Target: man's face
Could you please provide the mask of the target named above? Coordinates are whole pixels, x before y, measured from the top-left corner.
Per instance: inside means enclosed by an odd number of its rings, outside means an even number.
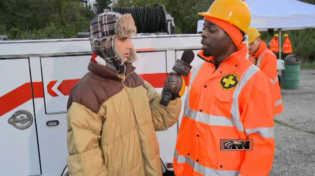
[[[206,56],[216,56],[226,52],[227,49],[229,45],[230,39],[230,37],[219,27],[211,22],[205,19],[203,32],[201,36],[202,36],[201,45],[202,43],[202,48],[204,51],[203,55],[204,54]]]
[[[135,48],[134,47],[133,42],[132,42],[130,37],[122,38],[115,37],[115,41],[114,39],[115,44],[115,48],[118,55],[122,58],[124,62],[127,61],[131,54],[131,50]]]
[[[260,37],[256,39],[249,45],[249,51],[251,55],[254,55],[257,51],[259,47],[261,41]]]

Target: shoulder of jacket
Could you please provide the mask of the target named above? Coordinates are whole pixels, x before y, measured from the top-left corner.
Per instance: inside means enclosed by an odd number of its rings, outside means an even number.
[[[128,76],[125,81],[125,85],[128,87],[134,88],[140,86],[144,86],[145,88],[145,83],[142,77],[135,72],[134,72]]]
[[[276,58],[276,56],[271,50],[267,48],[264,52],[265,54],[265,56],[272,57]]]
[[[266,74],[262,71],[260,70],[258,70],[255,74],[255,76],[254,74],[252,78],[254,83],[255,84],[264,85],[269,83],[270,81]]]
[[[123,86],[116,81],[114,80],[106,80],[98,79],[98,76],[90,72],[88,72],[71,91],[70,98],[69,96],[68,109],[71,105],[73,101],[74,102],[81,104],[95,113],[98,113],[100,106],[110,98],[118,93],[122,90]]]

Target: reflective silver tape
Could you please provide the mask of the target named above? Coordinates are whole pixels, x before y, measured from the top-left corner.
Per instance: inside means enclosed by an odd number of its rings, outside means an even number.
[[[262,137],[267,138],[274,138],[274,128],[272,127],[269,128],[265,127],[260,127],[262,128],[246,129],[245,130],[246,134],[248,135],[256,133],[259,133]]]
[[[187,95],[185,101],[184,110],[189,109],[189,97],[192,84],[192,83],[196,76],[203,64],[198,65],[200,66],[195,67],[190,78],[189,88],[187,92]]]
[[[190,78],[189,89],[191,87],[192,83],[199,71],[203,64],[201,64],[199,65],[193,69],[193,70],[192,74]]]
[[[279,100],[275,102],[275,106],[277,106],[281,104],[282,104],[282,100]]]
[[[240,81],[236,87],[236,89],[233,95],[233,100],[231,110],[231,114],[233,123],[237,128],[240,131],[244,131],[243,125],[240,121],[240,116],[238,100],[240,94],[243,88],[246,84],[259,69],[256,66],[252,65],[245,71]]]
[[[271,83],[274,84],[278,82],[278,76],[274,79],[270,79]]]
[[[210,115],[205,113],[199,112],[192,110],[188,109],[185,109],[185,113],[184,111],[185,116],[196,121],[207,124],[207,125],[218,126],[231,126],[233,127],[234,125],[231,119],[227,118],[228,117],[220,116]]]
[[[177,162],[178,164],[185,163],[187,164],[194,169],[194,171],[206,176],[238,176],[239,172],[240,171],[230,171],[218,170],[208,167],[204,166],[190,158],[182,155],[178,155],[177,151],[175,151],[175,157],[177,160]]]

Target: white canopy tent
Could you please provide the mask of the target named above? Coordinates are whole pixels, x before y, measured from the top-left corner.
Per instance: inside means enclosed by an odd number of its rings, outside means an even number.
[[[250,9],[252,17],[251,26],[255,27],[261,31],[265,31],[269,29],[274,29],[275,31],[279,31],[279,36],[282,36],[280,31],[292,30],[296,30],[310,28],[315,28],[315,5],[314,5],[296,0],[244,0],[248,5]],[[280,49],[281,47],[281,37],[279,37]],[[281,53],[279,57],[281,58]]]
[[[296,0],[245,0],[249,7],[251,12],[252,17],[251,26],[258,28],[261,31],[266,31],[267,29],[284,30],[295,30],[309,28],[315,28],[315,5],[314,5]]]

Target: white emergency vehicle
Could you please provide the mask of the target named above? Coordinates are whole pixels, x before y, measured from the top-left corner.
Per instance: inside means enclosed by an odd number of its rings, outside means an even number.
[[[67,127],[66,116],[67,108],[67,102],[71,89],[87,71],[87,67],[91,57],[91,52],[90,41],[87,39],[63,39],[61,40],[4,41],[0,41],[0,175],[7,176],[26,176],[30,175],[57,176],[65,174],[66,160],[68,154],[66,141]],[[192,49],[196,54],[201,47],[201,36],[197,35],[175,35],[153,36],[137,36],[132,39],[138,54],[138,59],[134,64],[136,68],[136,72],[149,82],[161,93],[167,73],[171,72],[176,59],[180,59],[184,50]],[[173,159],[177,133],[180,122],[179,122],[167,130],[157,132],[160,148],[161,158],[165,165],[171,166]],[[192,65],[196,66],[203,62],[196,55]]]

